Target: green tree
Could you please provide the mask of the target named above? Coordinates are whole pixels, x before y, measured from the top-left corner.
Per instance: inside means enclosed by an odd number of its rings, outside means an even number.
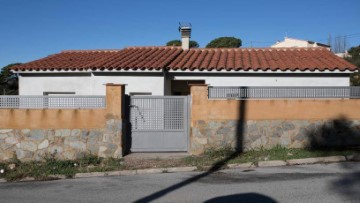
[[[17,95],[18,93],[18,79],[17,75],[12,72],[11,71],[11,67],[17,65],[21,64],[19,63],[12,63],[14,64],[10,64],[2,68],[2,69],[0,73],[0,94],[7,95]]]
[[[241,46],[242,44],[242,43],[241,39],[233,37],[220,37],[213,40],[206,45],[206,48],[237,48]]]
[[[192,48],[199,48],[199,46],[198,42],[191,40],[190,41],[189,45],[191,49]]]
[[[349,56],[345,58],[348,61],[352,63],[358,67],[359,68],[357,72],[352,74],[351,73],[350,79],[351,85],[356,86],[360,86],[360,72],[359,74],[360,68],[360,44],[359,46],[350,48],[348,52]]]
[[[181,46],[182,44],[183,43],[179,40],[170,40],[172,41],[168,41],[166,44],[166,46]],[[190,41],[189,45],[191,49],[192,48],[198,48],[199,46],[198,42],[191,40]]]
[[[166,44],[166,46],[181,46],[182,42],[179,40],[170,40],[172,41],[168,41]]]
[[[348,61],[354,64],[358,67],[360,68],[360,44],[359,46],[350,48],[348,51],[348,53],[350,56],[346,58]]]

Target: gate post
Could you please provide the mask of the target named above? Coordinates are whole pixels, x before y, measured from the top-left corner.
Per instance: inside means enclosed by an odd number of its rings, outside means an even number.
[[[114,119],[120,119],[124,118],[123,106],[124,100],[125,85],[121,84],[106,83],[106,99],[107,119],[111,118]]]
[[[198,155],[204,152],[206,148],[207,140],[202,136],[200,132],[203,132],[203,127],[205,126],[201,125],[207,121],[208,109],[208,84],[191,84],[190,87],[191,99],[191,104],[190,108],[191,112],[190,117],[191,121],[190,122],[190,139],[189,143],[190,143],[189,151],[191,154]]]
[[[124,113],[125,85],[119,84],[107,83],[106,86],[106,128],[105,133],[113,137],[113,141],[116,146],[116,150],[112,157],[119,158],[123,156],[124,146],[125,129],[124,122],[125,124]]]

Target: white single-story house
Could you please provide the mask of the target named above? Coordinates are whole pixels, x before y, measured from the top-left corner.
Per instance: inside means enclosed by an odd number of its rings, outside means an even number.
[[[189,94],[188,84],[195,83],[203,83],[213,86],[350,86],[349,75],[358,69],[357,67],[332,53],[326,48],[318,47],[296,48],[189,48],[189,29],[182,29],[182,47],[130,47],[119,50],[83,50],[65,51],[37,60],[13,67],[13,71],[19,74],[19,95],[51,95],[64,94],[87,95],[105,95],[105,83],[115,83],[126,84],[126,93],[132,95],[185,95]]]

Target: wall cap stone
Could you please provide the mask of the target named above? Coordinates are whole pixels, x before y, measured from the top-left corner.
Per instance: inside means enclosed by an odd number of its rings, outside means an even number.
[[[109,83],[104,84],[107,86],[127,86],[127,84],[123,84]]]
[[[188,86],[192,87],[193,86],[210,86],[207,84],[188,84]]]

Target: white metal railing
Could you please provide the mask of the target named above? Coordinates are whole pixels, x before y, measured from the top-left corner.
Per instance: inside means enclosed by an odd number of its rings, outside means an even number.
[[[342,87],[336,86],[332,87],[326,86],[328,87],[284,87],[280,86],[276,87],[241,87],[209,86],[208,93],[209,99],[239,99],[274,98],[360,98],[360,87]]]
[[[106,101],[105,96],[0,96],[0,108],[23,109],[89,109],[106,108]]]

